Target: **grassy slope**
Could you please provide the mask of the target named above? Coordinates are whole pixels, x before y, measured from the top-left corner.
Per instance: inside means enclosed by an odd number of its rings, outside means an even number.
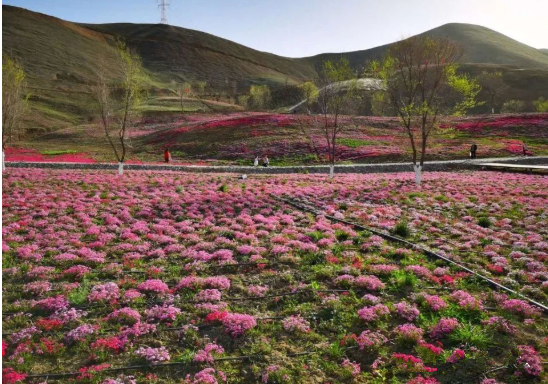
[[[158,102],[155,97],[170,94],[170,81],[193,81],[206,80],[216,90],[231,87],[234,82],[242,89],[252,83],[283,84],[287,81],[293,84],[315,76],[313,68],[296,60],[252,50],[241,45],[200,32],[162,25],[111,24],[107,25],[80,25],[12,6],[3,6],[3,51],[22,63],[28,75],[28,84],[31,88],[30,109],[24,125],[33,132],[42,132],[61,129],[88,121],[92,115],[92,100],[86,92],[93,79],[98,60],[108,68],[108,72],[116,75],[115,54],[112,44],[116,36],[123,36],[141,55],[148,74],[152,100],[146,103],[145,113],[161,111],[178,110],[177,101],[173,99],[166,108],[166,101]],[[201,106],[192,105],[189,110],[222,111],[238,110],[237,106],[224,106],[223,109],[204,101]]]
[[[544,54],[547,54],[548,56],[548,49],[540,49],[538,50]]]
[[[127,39],[128,43],[139,51],[146,68],[157,75],[163,82],[205,80],[215,89],[228,88],[230,81],[236,81],[240,90],[252,83],[282,84],[286,82],[297,83],[314,77],[315,73],[312,67],[296,59],[292,59],[254,50],[233,42],[202,32],[166,25],[126,24],[81,25],[87,28],[115,36],[122,36]]]
[[[247,164],[257,155],[268,153],[273,165],[303,164],[316,163],[314,152],[303,135],[293,115],[280,115],[264,113],[237,113],[239,114],[177,115],[152,117],[138,126],[131,142],[130,158],[147,162],[161,161],[164,148],[168,146],[176,162],[212,161],[216,163]],[[506,147],[514,141],[526,143],[535,155],[548,155],[548,123],[522,121],[502,128],[490,127],[487,121],[501,121],[508,118],[504,114],[452,120],[452,125],[472,122],[488,125],[479,131],[469,130],[440,130],[431,137],[427,160],[458,159],[466,158],[472,142],[478,142],[481,157],[502,157],[514,155]],[[341,160],[363,163],[410,161],[408,138],[403,131],[397,118],[364,118],[358,119],[360,123],[344,131],[339,138]],[[82,126],[51,133],[21,144],[23,148],[32,148],[40,151],[49,150],[69,150],[83,153],[100,161],[113,161],[112,154],[102,132]],[[310,129],[318,147],[326,146],[322,130]]]

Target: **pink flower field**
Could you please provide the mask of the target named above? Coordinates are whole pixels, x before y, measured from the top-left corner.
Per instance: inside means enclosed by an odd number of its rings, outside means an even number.
[[[301,128],[307,126],[309,117],[300,115],[259,112],[178,114],[143,118],[129,133],[131,145],[129,157],[133,162],[152,163],[162,162],[164,149],[169,147],[174,164],[231,164],[250,165],[256,155],[268,154],[272,166],[317,164],[327,162],[327,144],[324,132],[318,127],[309,127],[306,136]],[[468,116],[464,118],[444,117],[441,126],[430,137],[426,160],[468,159],[471,143],[478,143],[478,158],[523,156],[523,145],[528,147],[527,156],[548,156],[548,114],[532,114]],[[336,155],[337,161],[352,163],[408,162],[411,158],[409,139],[397,117],[354,117],[342,116],[345,128],[338,136]],[[8,148],[6,161],[116,162],[112,150],[103,133],[91,126],[69,129],[26,142],[19,143],[20,149]],[[71,150],[77,153],[51,156],[39,154],[45,149],[56,150]]]
[[[415,187],[412,174],[368,175],[339,175],[331,181],[322,175],[252,176],[243,182],[234,175],[128,171],[122,178],[113,172],[9,169],[3,175],[2,227],[3,273],[3,382],[55,382],[115,384],[144,383],[220,384],[225,383],[483,383],[542,383],[547,381],[548,341],[547,314],[526,299],[548,305],[548,178],[541,176],[484,172],[425,173],[423,187]],[[499,290],[460,268],[364,230],[332,220],[343,219],[422,245],[516,291],[519,295]],[[317,210],[314,214],[283,202],[280,197]]]

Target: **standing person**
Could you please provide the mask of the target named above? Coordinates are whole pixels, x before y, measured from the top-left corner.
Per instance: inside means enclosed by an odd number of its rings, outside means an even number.
[[[165,163],[169,163],[171,160],[171,155],[167,147],[164,152],[164,157]]]
[[[473,143],[471,147],[470,155],[471,159],[476,159],[476,152],[478,147],[476,143]]]
[[[258,166],[259,162],[259,156],[257,155],[254,160],[253,166],[256,167]]]
[[[264,167],[268,167],[269,165],[269,160],[266,154],[263,159],[263,165]]]
[[[527,156],[528,148],[526,144],[524,142],[523,147],[523,155],[524,157]]]

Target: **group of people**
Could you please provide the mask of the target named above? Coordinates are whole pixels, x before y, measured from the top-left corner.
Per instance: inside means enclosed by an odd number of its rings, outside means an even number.
[[[264,155],[262,159],[260,161],[259,156],[255,157],[253,165],[255,167],[259,166],[259,161],[263,167],[268,167],[270,162],[268,156]],[[172,159],[168,148],[165,148],[164,153],[164,159],[165,163],[170,163]]]
[[[269,160],[267,154],[260,160],[258,155],[255,157],[253,165],[255,167],[259,166],[260,162],[263,167],[269,167]],[[476,153],[477,153],[478,146],[476,143],[472,143],[470,151],[470,159],[476,159],[477,157]],[[166,163],[171,162],[171,155],[167,147],[164,152],[164,159]],[[528,156],[529,154],[527,145],[524,142],[523,147],[523,156]]]
[[[266,154],[262,159],[262,161],[261,162],[263,167],[268,167],[269,165],[269,160]],[[259,156],[256,156],[253,163],[254,167],[260,166],[259,165],[259,161],[260,163]]]

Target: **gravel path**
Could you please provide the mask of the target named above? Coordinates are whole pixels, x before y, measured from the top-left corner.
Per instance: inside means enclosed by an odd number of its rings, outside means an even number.
[[[164,165],[156,164],[125,164],[123,170],[150,170],[204,173],[228,173],[251,174],[279,174],[302,173],[329,173],[329,165],[305,166],[270,167],[234,166],[201,166],[168,164]],[[424,171],[447,171],[481,169],[481,164],[489,162],[516,164],[529,164],[548,165],[548,156],[541,157],[517,157],[456,160],[424,162]],[[381,163],[379,164],[366,164],[336,165],[334,173],[373,173],[412,172],[412,163]],[[119,165],[111,163],[81,163],[27,162],[6,162],[7,168],[39,168],[62,169],[103,169],[116,170]]]

